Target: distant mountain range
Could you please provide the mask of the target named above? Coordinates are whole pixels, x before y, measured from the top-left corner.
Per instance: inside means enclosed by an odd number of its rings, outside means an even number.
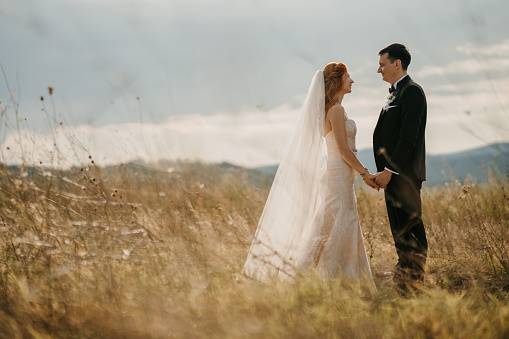
[[[123,165],[106,166],[102,170],[105,175],[113,178],[118,177],[119,173],[135,175],[138,181],[150,180],[166,178],[177,181],[176,173],[185,180],[205,183],[212,182],[228,184],[234,181],[245,183],[258,188],[270,188],[278,167],[278,165],[251,168],[240,167],[227,162],[219,163],[209,163],[167,160],[160,160],[155,163],[146,163],[142,161],[133,161]],[[495,144],[462,152],[440,155],[428,155],[426,159],[427,173],[427,180],[424,185],[429,187],[457,180],[463,182],[468,178],[473,182],[482,182],[486,180],[490,171],[507,180],[509,176],[509,143],[502,144]],[[29,176],[35,179],[43,176],[45,171],[52,171],[61,176],[66,176],[65,172],[79,171],[79,168],[66,170],[52,169],[37,166],[27,168]],[[372,150],[367,149],[358,152],[358,159],[374,173],[375,167]],[[9,173],[16,176],[21,175],[21,167],[15,165],[5,166],[0,163],[0,169],[7,169]],[[0,182],[5,179],[4,175],[0,175]]]
[[[438,155],[426,155],[427,180],[425,185],[430,186],[447,183],[454,179],[463,182],[468,176],[472,182],[481,182],[486,180],[489,172],[492,171],[500,176],[509,175],[509,143],[498,143],[479,148],[461,152]],[[366,149],[358,152],[357,156],[361,162],[373,172],[376,170],[372,149]],[[278,165],[259,167],[253,169],[268,175],[275,175]]]

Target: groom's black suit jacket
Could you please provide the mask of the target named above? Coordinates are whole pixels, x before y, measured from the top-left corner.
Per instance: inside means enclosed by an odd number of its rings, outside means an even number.
[[[409,180],[422,181],[426,180],[425,161],[425,130],[427,115],[427,105],[424,90],[407,75],[397,84],[397,88],[393,93],[395,97],[388,110],[381,112],[373,136],[373,146],[377,171],[383,171],[385,167],[399,173],[403,179]]]

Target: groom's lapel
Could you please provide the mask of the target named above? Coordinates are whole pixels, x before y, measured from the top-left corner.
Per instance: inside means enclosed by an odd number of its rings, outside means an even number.
[[[409,75],[407,75],[399,82],[395,91],[393,93],[395,98],[396,97],[397,97],[401,91],[407,84],[411,79]]]
[[[398,98],[397,97],[402,90],[408,83],[411,79],[409,75],[407,75],[399,82],[397,87],[395,91],[392,93],[394,96],[394,98]],[[382,109],[380,113],[379,119],[378,121],[379,123],[384,114],[385,113],[383,109]]]
[[[374,131],[374,133],[376,133],[378,129],[380,124],[381,124],[381,121],[383,117],[384,110],[382,109],[379,115],[379,117],[376,125]]]
[[[397,87],[395,91],[393,93],[394,97],[397,97],[401,91],[407,84],[411,79],[409,75],[407,75],[399,82]],[[382,109],[379,115],[379,120],[378,118],[377,124],[374,131],[376,132],[383,118],[385,111]]]

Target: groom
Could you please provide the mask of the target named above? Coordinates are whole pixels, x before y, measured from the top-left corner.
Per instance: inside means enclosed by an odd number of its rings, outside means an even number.
[[[421,217],[422,212],[420,192],[425,176],[425,132],[427,112],[426,98],[422,88],[410,78],[406,71],[412,57],[407,49],[403,44],[395,43],[380,50],[378,73],[381,73],[383,80],[391,84],[390,93],[380,114],[373,136],[373,146],[378,175],[376,179],[376,184],[385,190],[385,198],[387,211],[391,229],[399,259],[396,268],[393,280],[396,288],[400,293],[405,293],[409,288],[418,289],[423,280],[426,264],[426,258],[428,246],[424,227]]]

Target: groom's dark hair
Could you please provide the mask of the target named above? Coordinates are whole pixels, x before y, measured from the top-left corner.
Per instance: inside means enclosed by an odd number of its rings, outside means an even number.
[[[396,60],[401,60],[402,68],[406,71],[411,60],[411,56],[409,51],[405,45],[398,43],[394,43],[379,51],[378,55],[382,55],[386,53],[388,54],[388,58],[392,64]]]

